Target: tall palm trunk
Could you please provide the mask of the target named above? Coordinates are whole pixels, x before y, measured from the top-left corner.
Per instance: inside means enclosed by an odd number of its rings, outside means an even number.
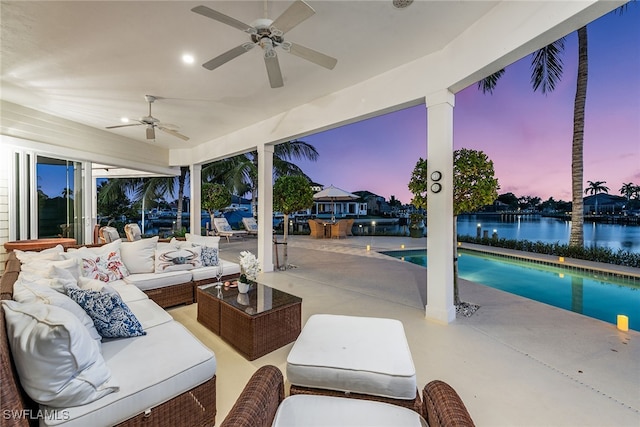
[[[574,106],[574,121],[572,151],[572,209],[571,220],[572,220],[569,244],[570,246],[581,247],[584,245],[584,238],[583,227],[584,221],[583,198],[583,151],[584,131],[588,73],[588,60],[587,31],[586,26],[578,29],[578,62],[577,85]]]

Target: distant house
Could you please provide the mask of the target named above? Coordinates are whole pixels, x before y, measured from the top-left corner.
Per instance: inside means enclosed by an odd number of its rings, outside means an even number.
[[[600,192],[599,194],[588,196],[583,199],[584,212],[587,214],[610,214],[621,213],[624,209],[627,203],[627,199],[623,197]]]
[[[362,191],[358,191],[352,192],[360,197],[362,201],[366,203],[366,211],[368,215],[383,215],[392,213],[392,208],[387,202],[385,198],[365,190]]]

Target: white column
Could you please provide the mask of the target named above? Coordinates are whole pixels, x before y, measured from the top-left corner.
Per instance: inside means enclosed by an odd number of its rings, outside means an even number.
[[[427,110],[428,196],[428,203],[427,224],[428,228],[427,251],[427,304],[425,314],[427,319],[447,324],[455,320],[455,308],[453,304],[453,257],[454,251],[453,234],[454,230],[453,223],[453,110],[455,97],[448,89],[431,94],[426,97]],[[441,178],[436,182],[431,178],[434,171],[441,172]],[[434,192],[433,184],[440,184],[441,188],[439,192]]]
[[[273,259],[273,159],[274,147],[271,145],[261,145],[257,147],[258,155],[258,250],[257,256],[260,263],[260,267],[263,272],[270,272],[274,270]]]
[[[97,195],[96,180],[93,176],[93,171],[92,162],[83,162],[83,166],[84,170],[82,187],[83,201],[83,219],[82,217],[84,232],[84,243],[87,244],[93,243],[93,232],[94,226],[97,222]]]
[[[192,164],[190,167],[190,192],[191,190],[189,210],[190,208],[190,233],[197,236],[201,235],[201,187],[202,179],[201,174],[202,166],[199,164]]]

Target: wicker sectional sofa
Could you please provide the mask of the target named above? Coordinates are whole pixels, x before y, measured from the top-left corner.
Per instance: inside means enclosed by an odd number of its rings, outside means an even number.
[[[9,254],[0,283],[3,302],[0,315],[1,397],[0,425],[82,426],[119,425],[174,425],[207,426],[215,424],[216,406],[216,356],[162,308],[194,301],[194,286],[215,280],[215,274],[210,267],[196,267],[189,270],[177,270],[155,273],[144,272],[141,259],[155,256],[160,253],[175,252],[176,243],[151,245],[148,240],[145,247],[137,242],[118,242],[119,254],[134,271],[121,279],[108,281],[110,292],[115,292],[139,322],[145,335],[125,338],[102,339],[99,345],[100,359],[110,374],[109,380],[99,386],[101,396],[86,403],[64,405],[43,403],[37,386],[35,387],[38,403],[33,401],[34,389],[31,372],[43,372],[42,366],[31,368],[31,353],[41,356],[39,363],[49,358],[46,350],[32,352],[35,336],[47,337],[43,341],[56,341],[48,337],[67,333],[73,335],[58,317],[42,319],[42,312],[29,312],[40,310],[40,305],[54,304],[48,301],[39,305],[14,301],[14,288],[23,267],[15,252]],[[240,267],[236,264],[226,262],[225,276],[237,275]],[[103,257],[114,246],[103,245],[92,249]],[[27,319],[27,334],[16,325],[16,318]],[[71,347],[69,359],[87,353],[83,346],[81,352]],[[52,313],[60,316],[60,308],[44,308],[47,317]],[[67,248],[67,259],[71,259],[75,248]],[[43,263],[48,268],[59,262]],[[50,368],[51,373],[59,370],[57,365]],[[156,268],[155,259],[142,262],[152,263]],[[118,270],[109,263],[107,269]],[[34,321],[39,326],[32,329]],[[49,373],[45,368],[43,378]]]

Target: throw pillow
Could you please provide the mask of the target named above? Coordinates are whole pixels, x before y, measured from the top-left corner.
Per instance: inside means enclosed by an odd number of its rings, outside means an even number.
[[[14,284],[14,290],[13,297],[15,301],[23,303],[32,303],[37,302],[56,306],[64,309],[75,315],[78,319],[86,328],[93,339],[100,341],[102,337],[97,331],[93,321],[79,305],[66,295],[55,290],[46,284],[47,279],[42,279],[34,280],[28,276],[21,274],[18,279]]]
[[[84,290],[79,288],[69,287],[66,293],[85,310],[93,320],[95,326],[99,334],[105,338],[120,338],[140,336],[146,334],[138,320],[128,307],[122,300],[118,294],[113,294],[90,290]]]
[[[77,287],[84,290],[90,290],[115,294],[118,292],[114,288],[110,286],[104,282],[100,280],[87,278],[88,277],[80,277],[77,283]]]
[[[119,280],[129,275],[129,271],[122,261],[120,254],[120,250],[121,240],[116,241],[96,248],[88,248],[84,247],[74,251],[69,251],[64,254],[65,258],[78,258],[82,260],[81,270],[83,276],[104,281],[105,282]]]
[[[141,273],[153,273],[155,265],[154,260],[155,253],[159,238],[157,235],[151,238],[147,238],[132,242],[123,242],[120,247],[121,258],[130,274]]]
[[[14,250],[14,252],[22,264],[34,261],[40,261],[59,260],[63,259],[61,255],[64,251],[63,245],[57,245],[57,246],[39,251],[28,251]]]
[[[23,304],[16,301],[4,300],[3,305],[9,342],[13,357],[23,388],[32,399],[41,404],[63,408],[87,404],[120,389],[111,376],[111,372],[101,355],[99,343],[92,339],[88,332],[74,315],[59,307],[40,303],[31,303]]]
[[[220,236],[203,236],[186,233],[185,236],[187,242],[192,242],[193,244],[197,244],[203,246],[218,248],[219,244]]]
[[[201,247],[197,246],[189,248],[183,248],[179,249],[174,247],[170,247],[156,250],[155,261],[155,272],[158,273],[183,270],[189,270],[202,267],[201,254]]]
[[[201,252],[202,266],[217,266],[219,263],[218,248],[214,248],[205,246],[202,246]]]

